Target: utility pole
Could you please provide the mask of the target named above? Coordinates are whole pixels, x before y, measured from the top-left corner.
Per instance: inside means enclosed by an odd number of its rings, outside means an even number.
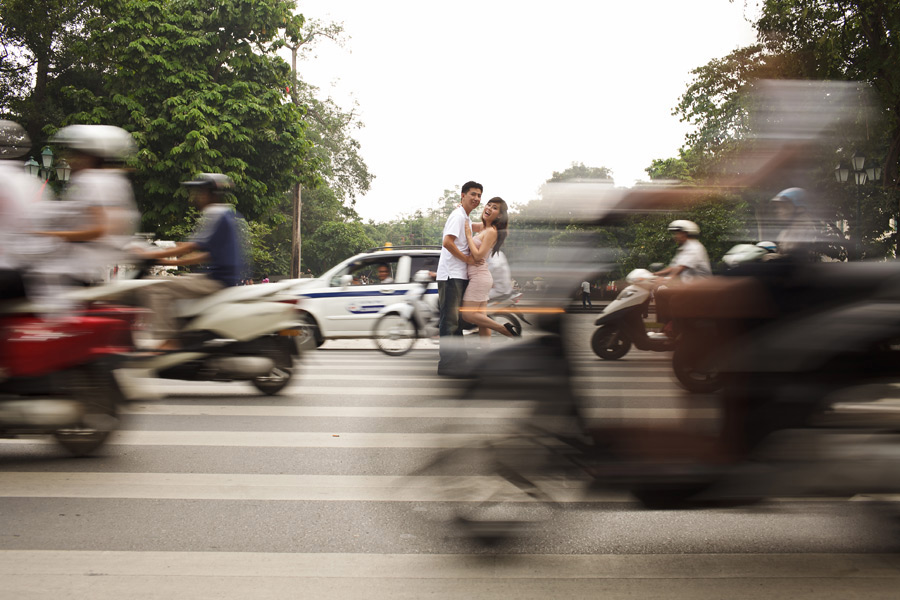
[[[299,182],[295,184],[292,194],[292,235],[291,242],[292,246],[291,261],[291,278],[299,278],[301,274],[301,228],[300,228],[302,209],[302,187]],[[297,92],[297,53],[300,43],[289,46],[291,53],[291,95],[292,101],[295,105],[299,104]]]

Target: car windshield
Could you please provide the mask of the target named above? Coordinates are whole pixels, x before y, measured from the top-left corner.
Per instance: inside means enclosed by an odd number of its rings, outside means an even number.
[[[369,259],[354,261],[333,276],[330,283],[332,287],[342,286],[344,275],[352,275],[351,285],[381,285],[394,283],[394,277],[397,272],[398,257],[385,258],[380,256]]]

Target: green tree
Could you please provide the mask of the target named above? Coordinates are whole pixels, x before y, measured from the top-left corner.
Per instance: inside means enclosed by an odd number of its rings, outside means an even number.
[[[454,189],[445,189],[442,195],[435,201],[433,205],[425,210],[420,210],[408,215],[403,215],[393,221],[377,223],[370,221],[366,226],[367,234],[379,245],[383,245],[389,242],[394,245],[417,245],[440,246],[443,229],[447,218],[460,201],[460,189],[457,185]]]
[[[889,220],[900,218],[898,169],[900,165],[900,74],[895,65],[900,64],[900,5],[890,0],[868,0],[864,2],[844,2],[840,0],[763,0],[760,15],[754,24],[758,34],[758,43],[693,70],[693,79],[673,112],[694,127],[686,139],[686,151],[694,154],[688,171],[692,179],[703,179],[722,171],[740,171],[739,165],[730,164],[732,156],[746,149],[752,94],[755,83],[763,79],[839,80],[863,82],[874,89],[882,105],[877,121],[860,112],[859,120],[838,132],[842,137],[830,148],[818,148],[819,155],[807,155],[804,168],[809,180],[805,183],[823,202],[828,221],[848,220],[851,234],[863,238],[867,257],[891,254],[891,244],[885,243],[885,235],[891,231]],[[877,160],[883,168],[880,190],[855,191],[852,186],[835,186],[832,171],[836,162],[848,160],[855,151]],[[763,202],[779,188],[798,184],[773,177],[767,189],[758,191],[758,197],[746,197],[752,203]],[[861,221],[856,220],[857,192],[861,195]],[[895,233],[892,246],[898,247]],[[656,162],[651,169],[664,166]]]
[[[64,88],[73,109],[67,121],[116,123],[132,131],[141,149],[134,165],[136,194],[147,228],[164,232],[184,219],[186,194],[177,185],[197,172],[214,171],[229,174],[237,185],[233,201],[245,216],[253,221],[269,214],[302,172],[312,183],[316,167],[305,162],[309,152],[302,107],[283,101],[290,81],[288,64],[277,55],[279,27],[291,17],[292,3],[279,0],[229,0],[212,2],[208,0],[98,0],[99,14],[88,21],[83,51],[87,59],[82,67],[106,74],[97,86]]]
[[[37,145],[45,140],[44,127],[49,123],[57,122],[64,116],[58,102],[58,86],[54,85],[60,76],[73,68],[83,58],[72,49],[82,32],[85,20],[96,14],[97,8],[88,0],[0,0],[0,99],[0,114],[20,121]]]
[[[362,224],[357,222],[346,223],[340,222],[328,222],[323,224],[311,235],[304,238],[303,243],[303,254],[305,263],[316,274],[320,274],[345,259],[372,247],[373,243],[366,233]]]

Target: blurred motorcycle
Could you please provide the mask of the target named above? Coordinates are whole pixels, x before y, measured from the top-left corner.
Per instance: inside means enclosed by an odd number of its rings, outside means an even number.
[[[4,304],[0,310],[0,437],[17,437],[25,435],[53,435],[62,446],[76,456],[86,455],[101,446],[118,424],[118,408],[125,400],[113,370],[122,364],[124,354],[132,350],[131,329],[135,314],[127,309],[108,312],[95,311],[65,316],[40,316],[27,301]]]
[[[264,394],[275,395],[291,382],[295,360],[299,357],[303,345],[301,341],[312,337],[302,335],[304,326],[299,320],[294,298],[280,298],[278,293],[289,288],[294,282],[229,287],[203,298],[178,302],[179,338],[181,345],[179,350],[132,357],[125,366],[151,377],[196,381],[221,381],[246,380]],[[79,293],[79,300],[92,303],[124,301],[146,285],[165,285],[165,280],[142,280],[138,279],[85,289]]]
[[[605,360],[616,360],[626,355],[634,344],[639,350],[659,351],[668,351],[673,349],[674,341],[664,334],[656,334],[648,335],[643,318],[646,313],[654,291],[658,284],[658,278],[648,269],[634,269],[626,277],[626,281],[629,285],[621,291],[613,301],[605,307],[595,324],[598,328],[591,337],[591,346],[596,355]]]

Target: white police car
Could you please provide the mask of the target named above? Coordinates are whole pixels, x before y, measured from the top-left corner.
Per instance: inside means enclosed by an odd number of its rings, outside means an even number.
[[[351,257],[314,279],[302,280],[287,293],[298,297],[297,308],[302,311],[302,318],[310,325],[317,345],[321,345],[325,340],[347,338],[372,338],[374,323],[380,310],[387,305],[403,301],[407,292],[421,285],[413,281],[414,274],[421,270],[436,271],[441,247],[419,246],[410,247],[396,246],[389,249],[376,249]],[[437,305],[437,285],[431,282],[426,292],[426,300],[433,305]]]

